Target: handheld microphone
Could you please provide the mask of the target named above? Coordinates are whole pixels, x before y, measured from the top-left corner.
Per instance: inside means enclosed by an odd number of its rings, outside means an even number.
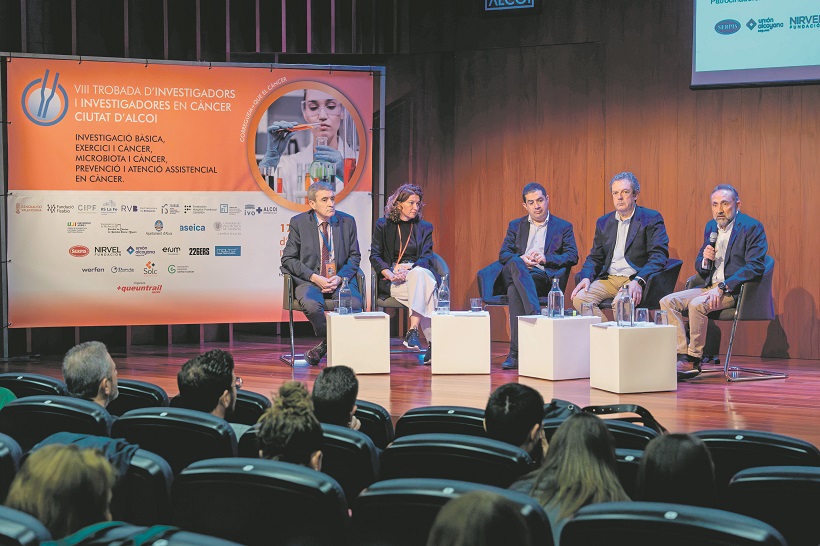
[[[714,261],[704,258],[702,262],[702,267],[707,270],[713,269],[714,265]],[[718,236],[717,232],[712,232],[709,237],[709,245],[714,247]]]

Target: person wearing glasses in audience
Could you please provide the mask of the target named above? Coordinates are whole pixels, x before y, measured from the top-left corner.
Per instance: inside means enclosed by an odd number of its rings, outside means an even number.
[[[623,172],[614,176],[609,183],[615,210],[597,219],[592,248],[580,273],[580,281],[572,292],[571,298],[575,309],[581,311],[583,303],[594,303],[594,313],[603,319],[603,315],[598,306],[603,300],[615,297],[622,286],[626,286],[634,306],[640,305],[648,277],[663,270],[667,263],[669,240],[662,215],[656,211],[636,205],[640,190],[640,184],[632,172]]]
[[[179,405],[184,408],[208,413],[228,421],[238,439],[251,426],[242,424],[230,422],[236,406],[237,394],[243,383],[241,377],[236,376],[234,369],[234,362],[231,354],[220,349],[213,349],[190,360],[183,365],[177,376],[179,392]]]
[[[292,154],[285,154],[290,140],[296,133],[292,130],[298,123],[278,120],[267,128],[268,137],[267,150],[258,167],[278,168],[277,177],[282,178],[286,193],[304,191],[303,181],[298,179],[298,165],[310,165],[314,161],[320,161],[333,165],[335,172],[334,183],[336,193],[340,192],[344,186],[345,159],[356,158],[356,150],[350,147],[339,134],[341,122],[345,115],[345,108],[337,98],[325,92],[313,89],[304,89],[301,105],[301,112],[306,124],[313,125],[308,132],[311,136],[310,143],[304,149]]]

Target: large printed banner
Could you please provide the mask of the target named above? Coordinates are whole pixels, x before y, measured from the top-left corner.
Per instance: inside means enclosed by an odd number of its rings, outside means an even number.
[[[371,230],[372,196],[371,143],[373,76],[370,72],[321,70],[15,58],[7,61],[9,175],[8,220],[9,317],[13,327],[120,325],[283,321],[283,283],[279,268],[290,216],[309,209],[305,191],[313,180],[324,179],[337,187],[337,208],[355,216],[358,225],[363,269],[369,274],[367,255]]]

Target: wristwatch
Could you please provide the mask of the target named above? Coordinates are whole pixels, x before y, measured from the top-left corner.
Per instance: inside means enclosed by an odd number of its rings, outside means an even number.
[[[732,290],[724,283],[726,282],[721,282],[718,284],[718,288],[725,293],[728,293]]]
[[[645,289],[646,287],[646,281],[642,278],[638,276],[635,276],[633,280],[634,280],[640,285],[642,289]]]

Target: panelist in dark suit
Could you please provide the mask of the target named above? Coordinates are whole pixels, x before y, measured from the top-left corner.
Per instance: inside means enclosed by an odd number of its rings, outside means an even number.
[[[686,290],[668,295],[660,301],[661,308],[667,311],[669,324],[677,327],[678,378],[685,379],[697,376],[700,372],[700,364],[706,339],[709,312],[735,307],[737,295],[743,283],[762,278],[768,248],[764,226],[757,220],[739,212],[740,202],[738,193],[732,185],[722,184],[715,187],[710,198],[713,219],[706,224],[703,243],[695,263],[696,272],[706,279],[705,287]],[[687,337],[682,312],[688,310],[689,319],[689,341]]]
[[[633,173],[624,172],[616,175],[609,182],[615,210],[597,219],[593,245],[580,273],[581,279],[573,291],[572,298],[575,309],[580,311],[583,303],[594,303],[594,313],[603,318],[603,314],[597,306],[603,300],[615,297],[622,286],[626,285],[634,305],[639,306],[648,277],[663,270],[667,262],[669,241],[662,216],[659,212],[636,205],[641,185]]]
[[[306,353],[305,358],[312,365],[317,365],[327,351],[326,335],[325,300],[336,297],[343,278],[348,279],[355,306],[361,308],[361,297],[356,278],[361,258],[358,243],[355,219],[348,214],[335,210],[335,190],[329,183],[317,182],[308,188],[307,199],[312,211],[299,214],[291,218],[288,237],[281,261],[281,270],[293,277],[295,285],[295,296],[321,342]]]
[[[522,191],[523,205],[529,215],[510,221],[499,255],[499,260],[504,266],[501,272],[503,281],[506,285],[509,305],[511,342],[509,355],[502,365],[502,369],[514,369],[518,367],[518,317],[522,315],[540,314],[539,296],[546,296],[550,290],[553,278],[562,276],[566,271],[578,262],[578,254],[572,224],[549,213],[549,197],[541,184],[533,182],[526,184]]]
[[[409,309],[410,327],[405,335],[404,346],[420,351],[418,329],[422,330],[429,344],[422,362],[429,365],[431,358],[431,319],[437,303],[436,289],[439,279],[433,267],[433,224],[422,220],[423,192],[419,186],[404,183],[388,198],[385,208],[385,216],[376,221],[372,238],[370,262],[378,277],[378,293],[393,297]]]

